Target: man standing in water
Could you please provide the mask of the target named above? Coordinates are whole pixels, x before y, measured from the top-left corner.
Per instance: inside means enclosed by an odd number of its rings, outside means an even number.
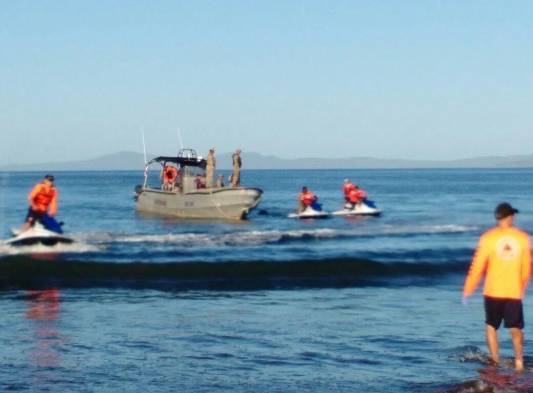
[[[213,187],[214,172],[216,167],[215,149],[211,148],[207,156],[206,171],[206,187],[209,188]]]
[[[502,203],[497,206],[495,213],[498,225],[484,233],[481,237],[467,277],[464,285],[463,296],[464,300],[474,292],[482,276],[486,272],[484,291],[484,301],[486,321],[486,338],[489,351],[492,359],[495,363],[499,363],[499,348],[497,331],[503,319],[505,328],[510,329],[515,355],[515,369],[523,370],[523,330],[524,325],[522,301],[530,277],[531,250],[529,237],[527,233],[513,226],[514,215],[519,212],[507,203]]]
[[[233,173],[231,178],[231,182],[233,187],[239,187],[240,185],[240,171],[242,164],[241,158],[240,156],[241,150],[237,149],[235,153],[232,155],[233,169]]]

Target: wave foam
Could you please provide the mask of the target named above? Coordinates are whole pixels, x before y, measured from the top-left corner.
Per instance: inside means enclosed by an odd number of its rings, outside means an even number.
[[[206,247],[229,246],[255,246],[305,240],[322,240],[329,239],[381,237],[392,236],[414,236],[428,234],[464,233],[476,230],[476,227],[457,225],[411,226],[394,226],[388,225],[375,228],[363,228],[343,230],[328,228],[309,230],[295,230],[241,231],[219,234],[199,233],[133,234],[95,233],[80,234],[76,238],[94,244],[107,244],[116,242],[125,243],[144,243],[167,244],[191,247],[198,246]]]
[[[95,252],[101,250],[98,246],[90,244],[76,242],[71,244],[57,244],[53,246],[38,245],[24,246],[14,246],[3,244],[0,245],[0,255],[17,255],[40,254],[53,254],[76,253],[80,253]]]

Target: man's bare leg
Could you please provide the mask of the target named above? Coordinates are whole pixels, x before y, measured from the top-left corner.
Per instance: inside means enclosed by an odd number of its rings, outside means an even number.
[[[34,220],[31,218],[29,218],[21,227],[19,231],[19,233],[22,233],[29,229],[33,226]]]
[[[486,335],[487,345],[492,359],[495,363],[499,363],[499,348],[497,332],[495,328],[489,325],[486,325]]]
[[[515,328],[511,328],[510,330],[515,353],[515,366],[516,370],[521,371],[524,369],[523,362],[523,333],[521,329]]]

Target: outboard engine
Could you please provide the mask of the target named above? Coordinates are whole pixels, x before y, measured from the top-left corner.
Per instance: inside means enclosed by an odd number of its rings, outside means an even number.
[[[141,193],[143,189],[143,186],[141,185],[136,185],[134,189],[135,194],[134,195],[134,200],[137,201],[139,196]]]

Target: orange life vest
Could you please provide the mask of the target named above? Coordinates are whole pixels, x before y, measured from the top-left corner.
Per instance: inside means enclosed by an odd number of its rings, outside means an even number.
[[[171,166],[166,166],[163,170],[163,177],[164,183],[173,183],[177,177],[178,173],[177,169],[175,167]]]
[[[343,185],[343,190],[345,197],[348,197],[351,191],[355,189],[356,186],[353,183],[349,182]]]
[[[57,193],[56,189],[52,186],[48,187],[43,183],[38,183],[32,190],[29,195],[29,199],[32,209],[39,212],[47,212],[50,206],[50,214],[55,215],[57,208]]]
[[[355,188],[351,190],[348,196],[350,202],[353,203],[358,203],[360,202],[367,197],[367,193],[364,190],[360,189],[355,189]]]
[[[310,206],[313,202],[315,198],[314,194],[310,191],[306,191],[308,192],[304,192],[300,193],[300,201],[306,206]]]

